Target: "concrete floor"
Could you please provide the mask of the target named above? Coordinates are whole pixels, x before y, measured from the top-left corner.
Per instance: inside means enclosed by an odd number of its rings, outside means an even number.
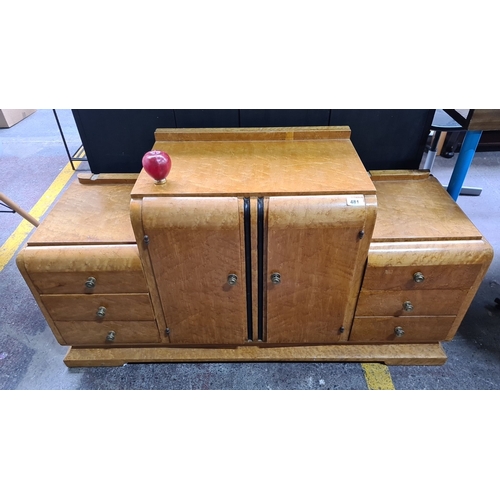
[[[68,348],[57,343],[16,266],[14,256],[0,273],[0,292],[3,300],[0,306],[0,389],[292,389],[343,390],[352,389],[367,390],[367,385],[361,363],[269,363],[131,364],[117,368],[94,368],[68,369],[62,362]],[[496,250],[494,260],[455,338],[443,346],[448,356],[446,364],[440,367],[389,367],[395,389],[500,389],[500,309],[495,307],[494,299],[500,296],[500,152],[476,154],[465,184],[483,187],[480,197],[461,196],[457,202]],[[0,190],[29,211],[68,162],[52,110],[39,110],[10,129],[0,129]],[[57,110],[72,153],[80,146],[80,141],[70,110]],[[0,243],[5,243],[21,221],[17,214],[0,213]],[[443,184],[447,185],[457,156],[453,159],[437,158],[432,172]],[[78,168],[78,172],[90,171],[83,162]]]

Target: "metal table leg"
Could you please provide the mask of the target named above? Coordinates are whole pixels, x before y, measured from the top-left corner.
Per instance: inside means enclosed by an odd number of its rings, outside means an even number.
[[[457,160],[448,186],[447,190],[451,197],[456,201],[460,193],[467,173],[471,164],[482,133],[482,131],[467,131]]]

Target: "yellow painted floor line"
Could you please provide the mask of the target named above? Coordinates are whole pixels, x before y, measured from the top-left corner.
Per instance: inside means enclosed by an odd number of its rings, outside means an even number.
[[[386,365],[379,363],[361,363],[368,388],[368,389],[373,390],[395,390],[391,376],[388,368]]]
[[[34,206],[29,213],[38,221],[52,204],[58,195],[66,185],[76,171],[73,170],[69,162],[58,175],[53,182]],[[11,259],[29,234],[35,227],[23,218],[22,221],[2,246],[0,249],[0,273]],[[74,162],[75,168],[79,166],[81,162]]]

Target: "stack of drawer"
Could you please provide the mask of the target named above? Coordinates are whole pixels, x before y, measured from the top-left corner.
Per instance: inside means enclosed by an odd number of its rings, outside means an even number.
[[[70,186],[18,256],[17,263],[57,340],[63,345],[78,346],[157,343],[160,337],[129,216],[130,192],[133,184],[117,185],[113,184],[90,186],[77,182]]]
[[[378,209],[377,219],[369,252],[368,261],[356,309],[355,318],[349,340],[363,342],[432,342],[452,339],[482,280],[492,258],[492,249],[479,232],[436,180],[426,172],[406,173],[389,171],[373,173],[372,178],[377,189]]]

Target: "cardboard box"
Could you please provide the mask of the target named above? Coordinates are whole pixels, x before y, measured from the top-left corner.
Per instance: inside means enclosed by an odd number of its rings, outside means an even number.
[[[0,128],[9,128],[11,127],[36,111],[35,109],[2,109],[0,112]]]

